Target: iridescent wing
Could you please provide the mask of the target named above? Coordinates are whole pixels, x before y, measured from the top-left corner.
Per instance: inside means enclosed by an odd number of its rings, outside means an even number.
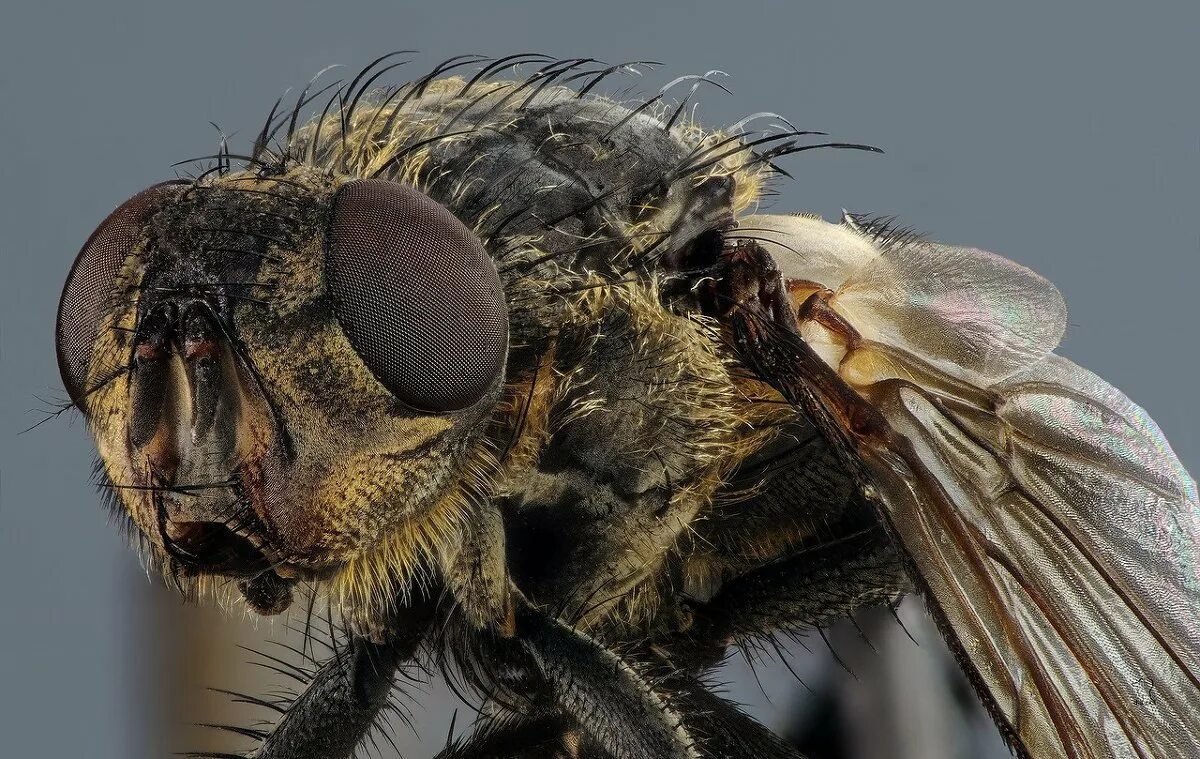
[[[934,244],[888,233],[848,216],[839,226],[809,217],[761,216],[744,219],[732,236],[751,238],[777,262],[798,308],[797,329],[776,329],[748,311],[730,313],[736,343],[746,362],[837,439],[886,517],[944,634],[1010,740],[1031,757],[1192,757],[1200,755],[1200,507],[1195,484],[1147,413],[1098,377],[1053,353],[1065,326],[1065,306],[1052,284],[1022,266],[984,251]]]

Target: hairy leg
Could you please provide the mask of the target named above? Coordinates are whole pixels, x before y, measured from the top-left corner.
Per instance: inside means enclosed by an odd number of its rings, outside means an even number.
[[[578,725],[575,721],[560,713],[529,718],[512,715],[505,715],[486,720],[474,733],[462,740],[454,742],[433,759],[564,759],[571,757],[577,738]],[[598,754],[606,759],[609,754]]]
[[[716,695],[691,675],[657,657],[642,654],[636,661],[623,657],[596,640],[525,604],[517,609],[517,636],[511,641],[489,638],[496,650],[480,652],[488,660],[501,661],[512,682],[520,682],[532,713],[504,712],[482,723],[476,734],[447,748],[437,759],[619,759],[677,757],[697,759],[800,759],[800,753],[733,705]],[[511,674],[514,667],[528,670],[517,677]],[[524,661],[513,650],[527,654]]]
[[[601,733],[585,733],[577,720],[560,712],[533,717],[523,717],[511,714],[486,721],[474,734],[439,753],[435,759],[613,759],[618,749],[613,745],[622,733],[637,733],[641,728],[641,722],[623,723]],[[679,713],[692,738],[692,748],[699,759],[804,759],[798,751],[731,703],[713,693],[699,681],[686,675],[672,674],[654,682],[654,691]]]
[[[429,598],[420,598],[411,605],[398,611],[385,640],[379,642],[352,634],[312,676],[304,691],[289,704],[281,706],[275,702],[244,696],[240,699],[267,707],[282,714],[272,730],[265,734],[249,729],[225,728],[261,740],[260,745],[248,755],[254,759],[349,759],[389,702],[389,696],[398,667],[413,658],[426,635],[434,616],[435,602]],[[191,756],[231,759],[233,755],[200,753]]]
[[[714,693],[696,679],[680,674],[666,679],[662,686],[670,690],[672,701],[685,716],[685,720],[695,739],[699,754],[706,759],[804,759],[798,751],[763,725],[740,710],[737,706]]]
[[[729,580],[709,601],[693,606],[688,625],[672,638],[655,642],[672,661],[692,671],[702,671],[717,664],[731,645],[772,636],[781,632],[797,632],[824,627],[866,606],[891,602],[911,589],[902,561],[883,528],[875,524],[813,546]]]
[[[319,670],[307,688],[287,710],[270,734],[252,755],[256,759],[339,759],[352,756],[356,747],[373,725],[380,711],[387,704],[397,667],[413,653],[411,647],[390,643],[381,645],[354,636]]]
[[[527,650],[543,679],[551,697],[561,710],[573,718],[587,737],[602,746],[616,759],[694,759],[699,756],[681,715],[636,667],[598,641],[525,604],[517,611],[517,640]]]

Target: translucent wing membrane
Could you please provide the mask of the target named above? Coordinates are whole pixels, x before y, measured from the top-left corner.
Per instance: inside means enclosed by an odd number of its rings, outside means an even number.
[[[834,301],[866,338],[904,350],[921,357],[944,372],[973,381],[1001,379],[1053,349],[1061,339],[1066,325],[1066,307],[1059,292],[1047,281],[1027,268],[981,250],[918,242],[884,252],[863,266],[838,290]]]
[[[908,241],[864,257],[865,238],[850,227],[808,222],[777,224],[773,255],[793,257],[778,263],[787,276],[809,281],[833,271],[839,273],[823,300],[837,316],[802,324],[801,334],[826,342],[819,354],[885,418],[893,433],[888,444],[861,442],[857,451],[945,632],[1019,744],[1034,757],[1193,757],[1200,734],[1200,507],[1195,484],[1145,411],[1095,375],[1051,353],[1063,332],[1066,308],[1054,286],[1025,268],[984,251]],[[834,239],[847,240],[839,268]],[[758,217],[750,225],[769,229],[772,217]]]

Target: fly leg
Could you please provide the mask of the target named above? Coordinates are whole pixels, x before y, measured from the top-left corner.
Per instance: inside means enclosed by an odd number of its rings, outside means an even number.
[[[798,751],[763,725],[740,710],[737,706],[714,693],[694,678],[684,675],[667,677],[661,686],[671,691],[673,703],[687,716],[687,723],[696,740],[700,755],[706,759],[805,759]]]
[[[349,759],[389,701],[388,697],[398,668],[415,655],[433,619],[435,603],[426,597],[407,609],[401,608],[385,642],[376,642],[353,634],[316,673],[307,687],[286,709],[272,731],[262,739],[262,743],[250,756],[254,759]]]
[[[505,661],[509,669],[516,663],[527,671],[518,679],[534,708],[502,713],[485,722],[473,736],[446,749],[437,759],[670,759],[803,759],[797,751],[733,705],[711,692],[692,676],[661,659],[635,664],[591,637],[524,603],[518,609],[516,638],[491,641],[502,649],[486,653],[488,659]]]
[[[433,759],[564,759],[572,757],[577,739],[578,727],[575,722],[564,715],[559,714],[530,718],[506,714],[490,718],[468,737],[450,745]],[[608,754],[599,754],[596,759],[607,758]]]
[[[771,636],[779,632],[817,629],[837,621],[866,606],[893,602],[911,589],[903,563],[884,527],[875,524],[827,541],[823,541],[727,581],[712,598],[689,609],[683,629],[656,643],[677,664],[693,671],[702,671],[718,664],[730,645]]]
[[[686,723],[694,738],[696,755],[702,759],[805,759],[797,749],[740,710],[737,706],[712,692],[696,680],[682,676],[667,679],[658,686],[665,691],[669,691],[672,701],[685,716]],[[581,742],[576,754],[571,755],[572,759],[608,759],[612,756],[604,746],[589,738]]]
[[[554,703],[576,721],[587,738],[601,746],[615,759],[697,759],[700,755],[681,715],[633,665],[595,639],[528,605],[521,605],[517,611],[517,641],[526,651],[539,672]]]
[[[271,733],[251,756],[255,759],[316,759],[350,757],[360,741],[372,727],[379,712],[386,704],[398,666],[412,653],[403,645],[373,643],[363,638],[353,637],[327,662],[320,668],[307,688],[287,710]]]

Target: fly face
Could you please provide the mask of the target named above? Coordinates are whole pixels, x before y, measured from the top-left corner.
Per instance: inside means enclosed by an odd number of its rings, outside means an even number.
[[[81,251],[63,291],[56,334],[60,369],[71,399],[87,416],[108,481],[156,560],[178,578],[217,575],[239,578],[251,604],[272,612],[286,605],[287,592],[256,604],[251,588],[286,587],[292,578],[328,577],[373,548],[394,527],[429,518],[457,488],[459,465],[500,393],[507,354],[507,313],[502,286],[483,246],[450,212],[413,188],[381,180],[340,181],[304,168],[281,177],[233,174],[208,181],[165,183],[139,193],[106,218]]]

